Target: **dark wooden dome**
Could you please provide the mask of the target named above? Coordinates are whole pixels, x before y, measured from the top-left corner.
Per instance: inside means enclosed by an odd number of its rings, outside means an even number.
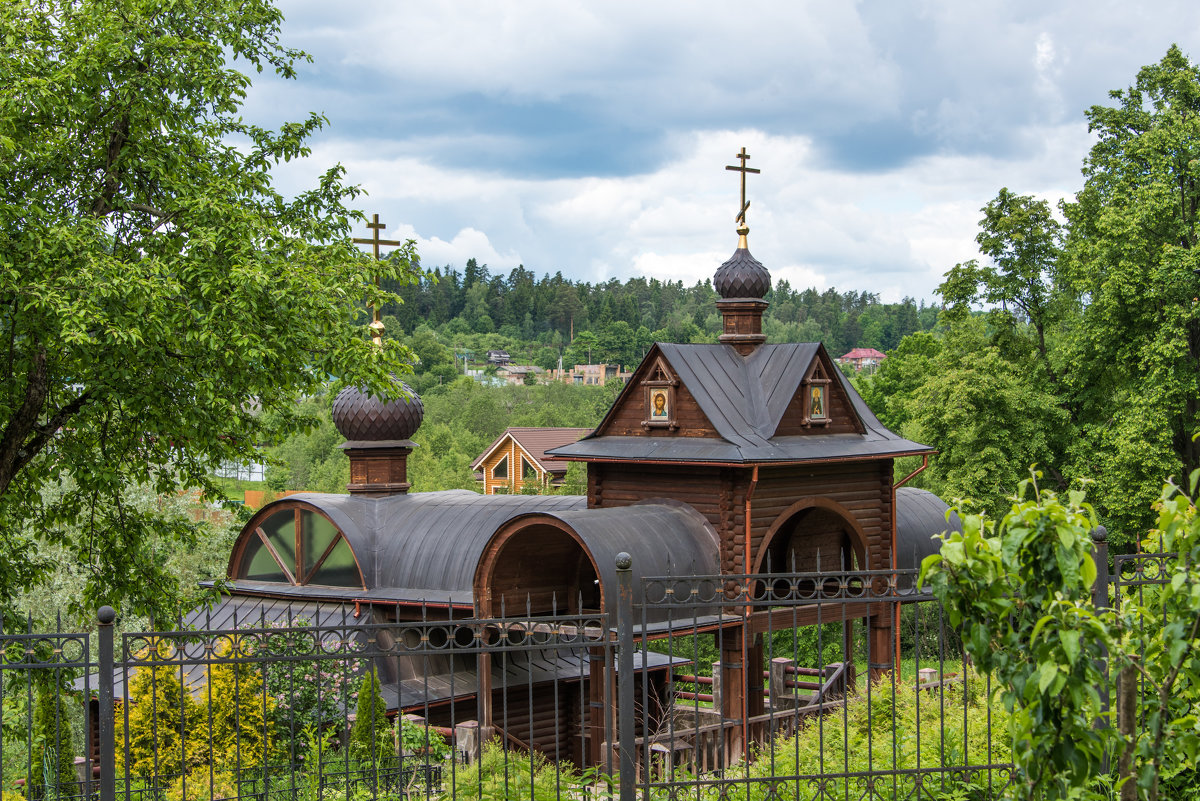
[[[404,383],[396,382],[404,396],[385,403],[355,387],[346,387],[336,397],[332,406],[332,417],[337,430],[349,441],[390,441],[410,439],[420,427],[424,411],[420,397]]]
[[[739,247],[730,259],[721,265],[715,273],[713,283],[716,290],[723,299],[748,298],[763,298],[771,288],[771,280],[770,273],[764,265],[752,256],[747,248]]]

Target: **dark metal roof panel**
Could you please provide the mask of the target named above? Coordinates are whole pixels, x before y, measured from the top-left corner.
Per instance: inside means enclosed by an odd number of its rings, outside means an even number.
[[[814,434],[772,438],[762,446],[740,447],[723,440],[692,437],[659,437],[609,436],[586,440],[557,450],[561,456],[601,460],[683,462],[755,463],[825,461],[929,453],[932,449],[893,434],[889,437],[870,429],[867,434]]]
[[[476,565],[488,540],[501,525],[515,517],[526,513],[566,511],[585,507],[587,499],[581,496],[486,496],[466,490],[395,495],[381,498],[365,498],[345,495],[303,494],[289,497],[309,504],[330,515],[335,522],[348,521],[343,530],[363,568],[368,590],[402,588],[416,600],[440,601],[450,597],[457,603],[469,600]]]
[[[720,572],[718,535],[706,519],[692,508],[682,503],[662,500],[630,506],[558,512],[551,515],[565,523],[578,535],[596,562],[600,580],[610,604],[614,604],[618,583],[615,561],[622,551],[631,555],[633,576],[665,576],[710,575]],[[634,604],[642,602],[642,581],[634,579]],[[657,619],[660,611],[665,614],[667,610],[650,609],[650,618]],[[716,610],[689,610],[689,614],[707,614]]]
[[[819,350],[818,343],[796,343],[761,347],[755,350],[747,359],[747,366],[751,377],[762,390],[767,422],[763,432],[768,436],[773,436],[788,406],[795,395],[803,377]]]
[[[957,514],[951,514],[948,522],[946,516],[949,506],[932,492],[912,487],[902,487],[896,490],[896,521],[897,567],[901,569],[919,568],[922,560],[940,549],[941,541],[936,536],[948,531],[962,531],[962,524]]]
[[[659,343],[663,355],[700,406],[702,411],[723,438],[738,446],[754,446],[766,441],[757,427],[759,421],[754,407],[744,358],[729,345],[685,345]]]

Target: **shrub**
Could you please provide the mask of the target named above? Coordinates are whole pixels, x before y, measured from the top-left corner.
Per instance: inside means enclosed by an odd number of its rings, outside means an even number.
[[[60,796],[77,795],[77,777],[74,767],[74,751],[71,728],[61,688],[55,683],[38,689],[33,721],[33,749],[27,786],[31,798],[55,799]]]
[[[530,754],[504,749],[495,738],[484,745],[481,759],[474,764],[457,772],[453,788],[447,788],[447,794],[459,799],[528,799],[532,801],[560,801],[564,798],[588,797],[582,792],[586,780],[569,761],[555,763],[538,753]]]
[[[900,773],[895,779],[877,778],[872,781],[870,797],[884,801],[916,797],[915,783],[921,782],[923,797],[952,798],[984,798],[999,794],[1006,782],[1007,771],[967,775],[952,770],[972,764],[1003,764],[1012,758],[1007,740],[993,735],[1008,730],[1008,716],[1000,706],[988,706],[983,679],[970,673],[963,684],[949,684],[938,690],[917,690],[911,685],[880,682],[873,686],[869,702],[865,691],[848,699],[844,715],[840,711],[823,719],[811,717],[794,737],[782,739],[761,754],[742,775],[750,779],[770,780],[749,784],[750,800],[766,798],[774,787],[778,791],[776,776],[800,776],[848,772],[872,772],[946,768],[948,773],[928,772],[918,779],[911,773]],[[810,785],[803,780],[781,780],[793,786],[784,795],[809,796],[818,784],[830,798],[861,797],[867,789],[866,778],[854,779],[823,779]]]
[[[350,738],[350,752],[352,757],[367,762],[374,762],[395,754],[391,725],[387,718],[386,707],[376,669],[372,668],[363,674],[358,693],[355,720],[352,727]]]
[[[169,646],[159,643],[153,646],[158,656],[152,663],[148,661],[137,669],[129,683],[129,704],[126,742],[128,750],[127,756],[118,748],[118,759],[124,758],[124,767],[130,775],[144,777],[181,774],[202,764],[204,760],[206,740],[202,735],[203,711],[182,684],[179,667],[163,660],[169,656]],[[138,654],[138,660],[147,660],[148,650]],[[119,718],[119,726],[125,722]]]
[[[239,789],[235,773],[226,771],[218,771],[210,773],[210,769],[202,767],[191,772],[185,776],[175,780],[166,790],[164,794],[166,801],[218,801],[222,799],[239,798]]]
[[[274,706],[274,699],[263,694],[263,676],[257,665],[245,660],[209,664],[207,672],[208,726],[202,734],[211,738],[210,761],[215,767],[243,769],[262,765],[271,747],[273,731],[266,721]],[[226,645],[218,648],[216,655],[220,658],[229,658],[233,649]]]
[[[425,754],[430,763],[444,761],[450,757],[451,749],[448,743],[440,734],[430,731],[427,726],[407,720],[402,715],[397,722],[399,741],[404,752],[411,754]]]
[[[304,730],[310,726],[318,728],[345,720],[357,699],[355,678],[363,669],[362,660],[321,658],[324,653],[320,641],[322,635],[319,630],[305,631],[311,624],[307,619],[299,618],[290,623],[267,624],[269,628],[280,629],[266,636],[262,647],[263,673],[266,694],[273,702],[265,717],[272,726],[276,744],[288,748],[291,759],[299,756],[297,745]]]

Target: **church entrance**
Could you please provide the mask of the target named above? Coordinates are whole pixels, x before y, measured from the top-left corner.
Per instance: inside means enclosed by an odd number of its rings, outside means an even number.
[[[768,531],[760,548],[754,569],[755,573],[780,573],[845,572],[866,569],[865,535],[851,513],[836,503],[820,497],[800,500],[783,512]]]

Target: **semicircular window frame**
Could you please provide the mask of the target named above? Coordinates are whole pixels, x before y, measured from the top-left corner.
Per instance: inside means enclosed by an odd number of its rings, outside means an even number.
[[[365,589],[361,568],[353,548],[343,531],[325,514],[311,507],[299,504],[289,504],[285,507],[275,507],[267,514],[255,518],[245,531],[233,558],[232,579],[284,583],[294,586],[319,586]]]

